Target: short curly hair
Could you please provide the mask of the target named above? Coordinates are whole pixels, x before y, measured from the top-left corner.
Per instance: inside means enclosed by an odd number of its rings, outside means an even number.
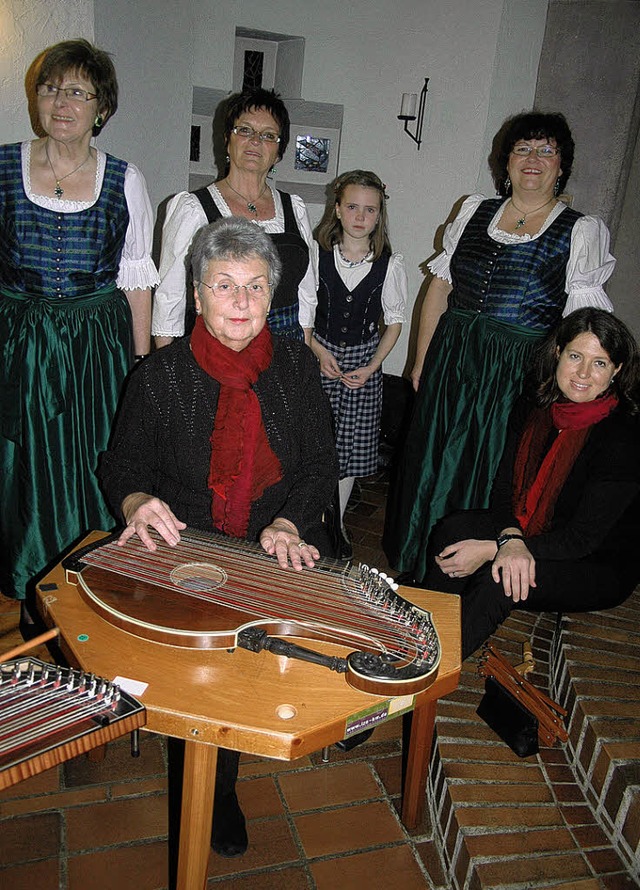
[[[256,88],[232,95],[226,101],[224,121],[224,134],[225,144],[228,144],[232,130],[241,114],[254,109],[264,110],[271,114],[279,128],[280,141],[278,145],[278,159],[282,159],[290,138],[290,118],[286,107],[279,95],[273,90],[267,90],[260,88]]]
[[[507,167],[510,154],[515,144],[520,140],[541,139],[554,139],[560,153],[562,173],[558,185],[560,191],[564,191],[572,170],[575,145],[567,120],[561,113],[549,113],[532,111],[512,116],[505,121],[495,137],[489,163],[498,193],[506,197],[508,192],[505,184],[508,178]]]

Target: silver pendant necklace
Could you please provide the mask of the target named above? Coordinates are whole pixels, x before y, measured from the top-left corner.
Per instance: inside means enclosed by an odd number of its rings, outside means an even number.
[[[517,230],[522,227],[525,223],[528,216],[534,214],[545,207],[552,202],[556,198],[552,197],[546,202],[542,205],[535,209],[531,211],[525,212],[518,208],[512,197],[510,200],[512,205],[517,212],[523,214],[516,222],[514,229]]]
[[[255,202],[250,200],[235,189],[227,178],[226,183],[233,192],[246,202],[247,209],[256,216],[258,212],[256,204],[261,198],[268,186],[267,182],[263,187]]]
[[[55,180],[56,185],[54,191],[54,195],[58,198],[62,198],[64,191],[60,184],[64,180],[72,175],[82,168],[87,162],[91,156],[91,152],[90,150],[84,161],[70,172],[59,178],[56,173],[49,155],[48,148],[48,139],[45,144],[45,151],[47,159]]]

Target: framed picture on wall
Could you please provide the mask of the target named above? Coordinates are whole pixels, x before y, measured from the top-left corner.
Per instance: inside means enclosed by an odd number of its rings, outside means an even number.
[[[216,170],[213,148],[213,118],[199,115],[193,115],[191,121],[191,132],[189,160],[189,172],[208,174],[214,177]]]
[[[276,179],[283,181],[323,185],[332,181],[337,173],[340,138],[340,129],[312,127],[291,123],[290,140],[283,159],[276,166]]]

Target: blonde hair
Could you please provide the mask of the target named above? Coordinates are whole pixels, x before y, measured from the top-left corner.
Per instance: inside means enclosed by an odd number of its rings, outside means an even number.
[[[380,206],[379,217],[375,228],[370,237],[370,248],[375,262],[385,251],[391,253],[391,245],[387,234],[386,191],[386,186],[374,172],[361,170],[354,170],[342,174],[332,183],[331,192],[331,197],[326,207],[322,219],[315,230],[315,237],[321,247],[326,250],[331,250],[335,244],[340,242],[343,232],[341,223],[336,213],[336,204],[340,204],[345,190],[349,186],[358,186],[374,189],[380,195]]]

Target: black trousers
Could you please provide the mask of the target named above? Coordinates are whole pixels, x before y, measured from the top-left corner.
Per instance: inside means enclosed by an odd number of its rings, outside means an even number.
[[[536,560],[536,588],[530,588],[528,598],[517,603],[504,594],[502,583],[496,583],[491,576],[491,563],[486,564],[467,578],[450,578],[442,572],[435,562],[435,557],[445,546],[467,539],[494,540],[500,530],[495,528],[487,511],[463,511],[449,515],[434,528],[429,547],[429,560],[432,567],[422,583],[425,588],[460,595],[462,608],[462,657],[466,658],[478,649],[509,615],[513,609],[559,612],[584,612],[615,607],[625,600],[634,589],[637,579],[618,573],[613,564],[591,557],[575,560]]]

